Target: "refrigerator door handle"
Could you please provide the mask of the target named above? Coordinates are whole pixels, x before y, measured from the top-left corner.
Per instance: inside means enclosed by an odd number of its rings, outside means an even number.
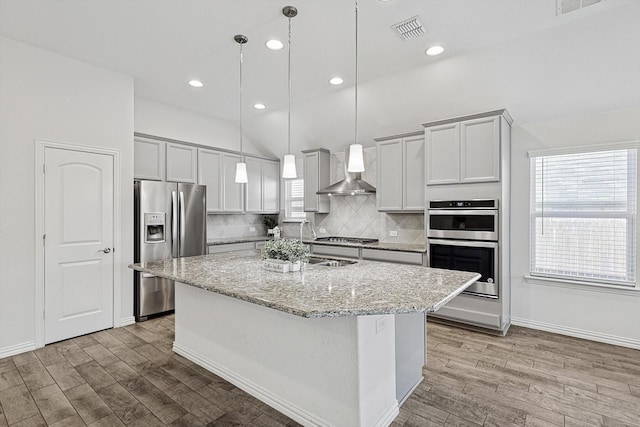
[[[176,190],[171,192],[172,202],[172,255],[174,258],[178,257],[178,203]]]
[[[185,201],[184,192],[180,191],[180,225],[179,248],[179,256],[185,252],[186,230],[186,222]]]

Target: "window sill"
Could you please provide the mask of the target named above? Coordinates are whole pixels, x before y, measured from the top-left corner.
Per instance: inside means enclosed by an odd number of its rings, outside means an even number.
[[[526,275],[524,276],[527,283],[549,286],[560,287],[588,291],[625,295],[640,296],[640,289],[637,285],[633,287],[629,287],[625,286],[600,284],[592,282],[582,281],[578,281],[563,279],[547,277]]]

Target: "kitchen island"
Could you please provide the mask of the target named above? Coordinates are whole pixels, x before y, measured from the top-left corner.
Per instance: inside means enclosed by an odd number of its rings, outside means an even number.
[[[409,395],[422,379],[422,367],[425,362],[425,312],[434,312],[481,277],[474,273],[365,261],[342,267],[307,264],[303,271],[285,274],[264,270],[257,251],[245,251],[135,264],[132,268],[176,281],[176,318],[174,351],[215,373],[304,425],[373,426],[389,425],[398,413],[399,403]]]

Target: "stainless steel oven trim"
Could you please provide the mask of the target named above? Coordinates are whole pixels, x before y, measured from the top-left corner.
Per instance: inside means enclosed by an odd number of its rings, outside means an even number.
[[[495,299],[499,297],[499,283],[500,281],[498,275],[500,274],[499,267],[499,244],[496,242],[473,241],[461,240],[428,239],[428,254],[432,253],[430,247],[432,244],[437,245],[457,246],[466,247],[477,247],[494,249],[494,269],[495,275],[493,283],[481,282],[477,282],[466,289],[463,293],[476,296]],[[430,266],[430,254],[427,258]]]
[[[458,239],[481,240],[498,241],[499,237],[499,221],[498,210],[493,209],[460,210],[440,209],[428,209],[429,218],[427,218],[427,238],[447,238]],[[430,216],[455,215],[480,216],[494,216],[493,227],[495,231],[491,232],[485,231],[475,231],[463,229],[457,230],[448,230],[432,229],[430,226]]]

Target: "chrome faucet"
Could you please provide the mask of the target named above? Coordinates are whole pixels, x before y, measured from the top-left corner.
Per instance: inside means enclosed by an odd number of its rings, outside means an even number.
[[[312,235],[313,240],[314,240],[318,237],[317,236],[313,223],[306,219],[304,219],[300,224],[300,242],[302,242],[303,238],[303,229],[305,224],[310,224]]]

